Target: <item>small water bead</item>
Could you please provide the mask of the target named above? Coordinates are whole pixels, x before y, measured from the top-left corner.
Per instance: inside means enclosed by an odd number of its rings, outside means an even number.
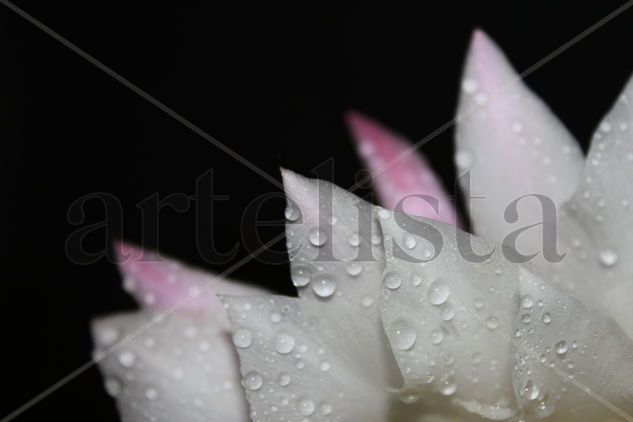
[[[412,404],[418,402],[420,398],[420,394],[412,392],[404,392],[399,395],[399,398],[402,403],[408,404]]]
[[[378,234],[373,234],[371,237],[371,243],[376,246],[381,244],[382,240],[382,237]]]
[[[308,236],[310,243],[315,246],[321,246],[325,244],[327,240],[327,235],[325,231],[316,227],[312,229],[311,229]]]
[[[534,305],[534,300],[532,296],[528,295],[524,295],[521,299],[521,306],[525,309],[532,309],[532,308]]]
[[[127,351],[122,351],[118,356],[118,361],[120,365],[124,367],[129,368],[133,366],[136,360],[136,356],[133,352]]]
[[[493,316],[486,320],[486,325],[488,329],[492,330],[496,330],[499,326],[499,322],[497,318]]]
[[[288,221],[293,222],[297,220],[300,216],[301,215],[299,209],[291,204],[288,204],[284,211],[285,217]]]
[[[441,386],[440,389],[441,394],[446,395],[444,396],[449,396],[455,393],[457,389],[457,385],[453,379],[449,377],[449,378],[443,381]]]
[[[112,327],[105,327],[97,332],[97,338],[99,343],[104,346],[107,347],[114,345],[118,341],[120,336],[119,332],[116,328]]]
[[[329,371],[331,367],[331,364],[327,361],[322,361],[319,365],[319,369],[324,372]]]
[[[455,315],[455,311],[453,307],[449,304],[445,304],[442,308],[440,312],[441,314],[441,318],[445,321],[450,321],[453,319]]]
[[[465,78],[467,79],[464,79],[461,86],[463,91],[469,94],[474,94],[477,90],[479,86],[476,80],[469,78]]]
[[[441,305],[446,302],[449,296],[450,292],[449,286],[444,280],[440,278],[432,282],[427,293],[428,299],[430,303],[437,306]]]
[[[337,286],[336,281],[333,276],[326,274],[321,274],[314,280],[312,284],[312,288],[315,294],[320,297],[325,298],[329,297],[333,295],[335,291]]]
[[[122,385],[121,381],[117,378],[113,377],[109,377],[105,379],[104,384],[105,389],[107,393],[108,394],[112,397],[117,397],[120,393],[122,390]]]
[[[417,243],[416,239],[413,236],[409,235],[405,235],[403,242],[404,246],[408,249],[413,249],[416,247]]]
[[[243,381],[243,385],[248,389],[252,391],[256,391],[260,389],[263,384],[263,380],[259,373],[255,371],[251,371],[244,376]]]
[[[513,132],[518,133],[522,132],[523,128],[523,124],[520,122],[514,122],[511,127]]]
[[[541,401],[535,408],[535,415],[541,419],[546,418],[552,415],[556,409],[556,405],[554,401],[547,402],[545,401]]]
[[[333,409],[332,405],[330,403],[326,402],[322,402],[319,407],[319,411],[321,415],[326,416],[330,415],[332,413]]]
[[[474,305],[476,309],[479,309],[483,308],[484,304],[484,303],[483,299],[479,298],[476,298],[474,302]]]
[[[354,233],[349,236],[348,240],[351,246],[359,246],[360,242],[360,236],[356,233]]]
[[[250,347],[252,343],[252,334],[250,330],[243,328],[239,328],[241,329],[236,330],[233,336],[233,342],[235,346],[242,349]]]
[[[608,248],[601,250],[600,253],[600,263],[604,266],[606,267],[610,267],[614,265],[618,262],[619,258],[619,257],[616,251],[612,249]]]
[[[378,216],[383,220],[387,220],[390,216],[390,212],[387,210],[383,208],[380,208],[378,212]]]
[[[274,311],[269,314],[269,321],[274,324],[276,324],[280,322],[282,318],[281,314],[275,311]]]
[[[562,355],[566,353],[568,349],[568,345],[566,341],[564,340],[560,341],[555,344],[555,351],[558,355]]]
[[[416,287],[420,286],[423,280],[422,276],[416,273],[412,275],[411,282],[414,287]]]
[[[431,343],[435,345],[439,345],[443,341],[444,337],[444,333],[442,329],[440,328],[438,329],[434,329],[430,334],[430,339]]]
[[[368,307],[372,306],[374,302],[371,296],[363,296],[361,300],[361,302],[362,306],[367,307]]]
[[[529,314],[523,314],[521,317],[521,321],[525,324],[529,324],[531,321],[531,315]]]
[[[398,289],[401,285],[402,281],[402,279],[400,275],[392,272],[387,272],[383,278],[383,282],[386,287],[392,290]]]
[[[397,320],[392,326],[392,330],[395,346],[400,350],[408,350],[412,348],[416,341],[417,337],[416,333],[405,321],[401,320]]]
[[[159,396],[159,394],[157,390],[153,388],[148,388],[145,392],[145,397],[149,400],[156,400]]]
[[[353,277],[360,275],[363,269],[361,264],[356,263],[352,263],[347,265],[346,270],[348,274],[349,275]]]
[[[328,223],[333,226],[338,222],[338,218],[335,216],[330,216],[328,219]]]
[[[463,169],[467,168],[471,166],[473,162],[473,156],[471,152],[466,150],[461,150],[456,153],[455,158],[455,162],[457,166],[461,169]]]
[[[308,398],[300,398],[297,402],[297,409],[301,415],[305,416],[309,416],[313,414],[314,414],[316,406],[315,405],[314,401]]]
[[[289,385],[291,381],[291,377],[287,374],[283,373],[279,375],[278,382],[280,386],[285,387]]]
[[[542,316],[542,322],[546,324],[549,324],[552,320],[551,315],[547,312],[545,312]]]
[[[311,279],[311,271],[309,267],[300,265],[292,266],[291,273],[291,277],[293,284],[297,287],[301,287],[305,286],[309,284]]]
[[[528,398],[528,400],[534,400],[539,397],[540,390],[539,392],[539,387],[530,380],[528,380],[524,386],[520,394]]]
[[[279,332],[275,338],[275,349],[278,353],[283,354],[287,354],[291,353],[294,349],[295,345],[295,338],[291,335],[287,333],[283,332]]]

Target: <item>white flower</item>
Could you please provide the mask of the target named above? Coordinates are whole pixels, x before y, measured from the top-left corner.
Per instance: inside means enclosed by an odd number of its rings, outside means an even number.
[[[115,395],[124,420],[179,421],[306,421],[442,421],[465,420],[633,420],[633,215],[629,204],[633,199],[633,81],[629,83],[595,134],[586,164],[574,139],[547,107],[521,82],[502,54],[484,34],[476,32],[467,62],[458,116],[456,162],[461,171],[470,170],[471,195],[487,198],[471,201],[471,217],[476,237],[456,229],[457,216],[440,184],[421,157],[412,154],[395,161],[407,147],[406,141],[356,113],[348,118],[366,164],[372,171],[387,166],[373,180],[384,206],[391,209],[407,194],[430,194],[437,202],[408,198],[403,210],[425,218],[417,219],[368,204],[351,193],[323,181],[307,179],[284,170],[284,184],[291,203],[287,228],[292,274],[299,298],[274,296],[233,283],[218,282],[211,288],[222,297],[231,327],[217,297],[200,295],[143,332],[134,332],[156,313],[169,309],[213,277],[165,261],[141,259],[142,252],[128,246],[121,247],[128,260],[121,266],[128,285],[143,307],[141,312],[96,321],[93,329],[99,350],[106,349],[127,335],[136,335],[100,362],[109,392]],[[536,193],[550,198],[559,211],[559,250],[567,255],[557,263],[539,256],[521,265],[508,261],[508,236],[519,228],[544,222],[544,205],[533,197],[520,199],[517,217],[506,209],[516,198]],[[557,236],[536,225],[517,236],[517,251],[525,255],[536,253]],[[332,193],[331,209],[322,207],[323,191]]]

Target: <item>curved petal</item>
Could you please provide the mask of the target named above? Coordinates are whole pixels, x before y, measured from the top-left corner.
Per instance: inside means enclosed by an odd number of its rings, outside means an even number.
[[[238,348],[243,379],[253,419],[259,421],[302,420],[308,417],[318,420],[356,420],[383,421],[392,406],[387,389],[397,373],[380,323],[377,306],[384,263],[378,230],[374,221],[372,206],[349,193],[324,181],[309,180],[288,171],[283,171],[284,184],[289,200],[287,234],[291,258],[291,276],[299,291],[299,298],[269,297],[237,298],[224,296],[234,333],[251,333],[253,341]],[[361,254],[372,250],[372,232],[377,251],[373,257]]]
[[[518,268],[506,261],[496,246],[451,226],[429,220],[402,219],[402,214],[395,213],[380,221],[386,241],[385,245],[387,265],[385,272],[381,309],[383,324],[404,380],[404,390],[421,393],[424,398],[442,394],[469,411],[493,419],[507,419],[515,413],[514,398],[512,394],[510,370],[507,358],[510,348],[509,333],[518,305]]]
[[[504,211],[511,202],[525,195],[538,194],[547,196],[557,205],[570,198],[581,175],[583,163],[582,153],[573,137],[549,109],[521,80],[497,46],[482,31],[475,31],[465,66],[458,111],[456,130],[456,163],[461,173],[469,172],[469,178],[462,176],[460,180],[470,209],[474,232],[492,241],[503,242],[505,237],[514,230],[544,221],[541,204],[534,198],[520,200],[518,222],[507,223],[504,217]],[[541,251],[541,237],[538,229],[527,231],[519,237],[518,250],[526,254]]]
[[[118,315],[96,320],[92,329],[96,342],[95,357],[104,376],[106,391],[116,399],[122,421],[184,421],[248,421],[248,407],[240,384],[237,357],[227,333],[217,330],[216,326],[201,317],[174,313],[164,318],[160,323],[142,331],[107,355],[102,352],[108,350],[125,337],[138,332],[152,317],[148,311],[139,313]]]
[[[560,264],[546,270],[556,271],[552,278],[562,287],[584,302],[600,308],[604,313],[613,317],[633,339],[633,308],[630,301],[633,296],[633,232],[629,229],[633,224],[633,187],[631,183],[633,177],[633,82],[632,78],[594,135],[588,156],[584,176],[573,198],[565,205],[561,219],[561,234],[568,252],[566,257]]]
[[[138,312],[101,318],[93,322],[92,330],[96,345],[95,357],[104,376],[106,390],[115,397],[123,420],[128,421],[147,420],[151,421],[248,420],[248,409],[240,381],[237,358],[230,336],[228,319],[217,296],[210,291],[209,286],[216,292],[239,294],[254,294],[262,290],[235,283],[218,280],[213,275],[189,268],[176,261],[164,259],[152,253],[121,242],[114,245],[126,289],[131,292],[143,308]]]
[[[633,420],[633,342],[612,319],[603,317],[597,312],[585,307],[581,303],[544,282],[528,271],[522,269],[520,283],[523,305],[514,323],[512,364],[513,368],[513,381],[518,403],[529,420],[548,417],[557,421],[582,420]]]
[[[394,209],[399,202],[404,198],[411,195],[424,195],[431,198],[410,198],[404,202],[404,210],[409,214],[433,219],[451,224],[458,224],[457,213],[453,203],[446,193],[440,181],[424,158],[417,151],[409,151],[411,145],[408,141],[358,112],[349,112],[346,116],[347,123],[357,143],[359,152],[367,168],[372,174],[375,188],[382,203],[387,209]]]

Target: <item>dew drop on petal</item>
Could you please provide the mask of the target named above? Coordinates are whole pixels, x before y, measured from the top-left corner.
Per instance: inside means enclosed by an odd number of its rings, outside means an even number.
[[[315,405],[314,401],[308,398],[300,398],[297,402],[297,408],[300,414],[304,416],[309,416],[313,414],[314,414],[316,406]]]
[[[538,386],[535,384],[530,380],[528,380],[525,384],[521,392],[522,394],[530,400],[535,400],[538,396],[540,391],[539,390]]]
[[[410,249],[414,249],[416,247],[417,243],[416,239],[411,235],[406,235],[403,240],[403,243],[406,248],[412,250]]]
[[[332,412],[333,408],[331,404],[327,402],[322,402],[319,407],[319,413],[320,411],[321,415],[326,416],[330,415]]]
[[[568,349],[568,345],[566,341],[564,340],[560,341],[555,344],[555,352],[560,355],[562,355],[566,353]]]
[[[441,317],[444,321],[450,321],[454,318],[455,314],[454,308],[449,304],[445,304],[440,311]]]
[[[333,276],[325,274],[320,274],[312,283],[312,288],[315,294],[320,297],[326,298],[332,296],[336,289],[336,282]]]
[[[455,162],[457,166],[461,169],[463,169],[467,168],[471,166],[473,162],[473,157],[471,152],[466,150],[461,150],[456,153],[455,158]]]
[[[136,360],[136,357],[134,353],[129,351],[122,351],[118,356],[118,362],[124,367],[129,368],[133,366]]]
[[[154,388],[148,388],[145,392],[145,397],[149,400],[155,400],[157,399],[159,395],[158,391]]]
[[[250,347],[252,343],[252,334],[250,330],[243,328],[239,328],[241,329],[236,330],[233,336],[233,342],[236,347],[242,349]]]
[[[521,306],[525,309],[531,309],[534,305],[534,299],[529,295],[524,295],[521,299]]]
[[[600,256],[599,256],[601,264],[606,267],[610,267],[614,265],[618,262],[619,258],[619,257],[616,251],[612,249],[608,248],[607,248],[600,251]]]
[[[400,401],[406,404],[412,404],[418,402],[421,396],[417,393],[411,392],[404,392],[399,395],[399,397]]]
[[[291,353],[294,349],[295,345],[295,340],[293,336],[285,332],[281,332],[276,335],[275,340],[275,349],[278,353],[283,354],[287,354]]]
[[[315,246],[321,246],[325,244],[327,240],[327,234],[322,230],[317,227],[316,227],[312,229],[311,229],[308,236],[310,243]]]
[[[449,396],[455,393],[457,389],[457,385],[453,379],[449,377],[449,378],[443,381],[440,388],[440,392],[445,396]]]
[[[297,220],[300,216],[300,213],[298,208],[291,204],[287,204],[287,206],[285,210],[285,217],[288,221],[293,222]]]
[[[283,373],[279,375],[278,382],[280,386],[285,387],[289,385],[291,381],[291,377],[287,374],[285,373]]]
[[[122,390],[122,385],[121,381],[117,378],[113,377],[109,377],[105,379],[104,384],[105,389],[108,394],[112,397],[117,397],[120,393]]]
[[[384,285],[388,288],[392,290],[398,289],[401,285],[402,281],[402,279],[400,275],[392,272],[387,272],[384,277],[383,280]]]
[[[442,304],[446,302],[449,296],[450,290],[448,284],[442,278],[434,280],[429,287],[428,294],[428,299],[430,303],[437,306]]]
[[[252,391],[256,391],[260,389],[263,384],[263,380],[259,373],[255,371],[251,371],[245,375],[243,379],[243,383],[244,387]]]
[[[415,332],[406,322],[402,320],[397,320],[392,326],[392,330],[395,346],[400,350],[408,350],[412,348],[416,341],[417,337]]]
[[[371,296],[363,296],[361,300],[361,302],[362,306],[367,307],[368,307],[372,306],[373,302],[374,302]]]
[[[430,339],[431,343],[435,345],[439,345],[444,339],[444,334],[443,330],[441,328],[437,329],[434,329],[430,334]]]
[[[307,266],[303,266],[299,265],[300,266],[293,266],[291,273],[291,278],[294,286],[299,287],[307,286],[310,282],[311,276],[311,271]]]
[[[362,265],[357,263],[351,263],[346,266],[346,270],[348,274],[349,275],[353,277],[359,276],[362,271]]]
[[[543,323],[548,324],[550,323],[552,319],[550,314],[547,312],[545,312],[542,316],[542,321]]]

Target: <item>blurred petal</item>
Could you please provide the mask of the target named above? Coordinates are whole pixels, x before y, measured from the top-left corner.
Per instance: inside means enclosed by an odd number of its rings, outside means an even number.
[[[300,298],[271,297],[238,298],[224,296],[234,333],[245,330],[253,334],[253,342],[238,349],[243,379],[251,409],[253,420],[266,421],[317,419],[383,421],[390,410],[390,396],[386,389],[398,374],[380,324],[377,306],[384,263],[378,230],[373,218],[373,207],[351,194],[327,182],[307,179],[288,171],[283,171],[284,184],[289,201],[287,235],[291,259],[291,276],[299,291]],[[377,244],[375,256],[352,261],[362,250],[371,251],[372,241]]]
[[[359,152],[367,168],[372,174],[375,188],[382,203],[387,209],[394,209],[401,200],[410,195],[426,195],[437,201],[437,205],[421,198],[411,198],[406,200],[404,204],[404,210],[409,214],[433,219],[451,224],[457,224],[457,217],[454,205],[443,188],[442,184],[421,154],[415,151],[408,151],[411,146],[409,142],[376,122],[357,112],[349,112],[345,118],[357,143]]]
[[[212,320],[190,314],[172,313],[157,324],[145,330],[120,346],[98,363],[104,375],[106,391],[116,399],[122,420],[131,422],[146,421],[158,422],[179,421],[183,422],[206,421],[248,421],[248,407],[240,384],[237,357],[227,333],[219,330]],[[125,314],[103,318],[93,322],[93,334],[96,340],[96,356],[130,334],[134,333],[153,318],[149,311]]]
[[[555,267],[556,273],[554,278],[561,286],[583,302],[600,308],[604,313],[613,317],[629,335],[633,337],[633,263],[633,188],[633,105],[633,78],[602,122],[594,135],[588,156],[584,176],[572,199],[564,208],[564,213],[561,217],[561,236],[566,243],[560,248],[568,250],[567,257]]]
[[[387,265],[384,277],[384,289],[381,302],[382,321],[404,380],[404,390],[421,394],[424,399],[438,395],[446,396],[470,411],[495,420],[505,419],[515,414],[515,405],[512,393],[510,371],[507,357],[510,349],[508,337],[516,312],[518,299],[518,268],[505,260],[496,246],[453,227],[428,220],[395,221],[399,214],[379,220],[386,240]],[[489,258],[475,262],[465,259],[472,244],[472,251],[478,255],[486,255],[494,251]]]
[[[492,241],[502,242],[509,233],[519,228],[543,221],[542,210],[539,202],[534,198],[523,199],[519,205],[519,221],[508,224],[504,218],[504,210],[513,201],[524,195],[533,194],[547,195],[557,206],[570,198],[580,178],[583,164],[582,154],[574,138],[550,110],[521,80],[497,46],[482,31],[476,31],[473,37],[464,72],[456,126],[456,161],[460,174],[470,171],[470,196],[482,198],[469,199],[474,232]],[[518,248],[521,253],[536,253],[542,248],[540,230],[536,228],[527,231],[519,237]],[[462,177],[460,182],[467,193],[468,187],[466,178]]]
[[[553,415],[551,420],[561,421],[580,420],[594,421],[633,420],[633,342],[611,318],[605,318],[595,311],[585,307],[578,301],[545,283],[524,269],[521,273],[520,285],[523,306],[515,321],[514,351],[511,357],[514,376],[514,383],[517,399],[528,420],[539,419]]]

